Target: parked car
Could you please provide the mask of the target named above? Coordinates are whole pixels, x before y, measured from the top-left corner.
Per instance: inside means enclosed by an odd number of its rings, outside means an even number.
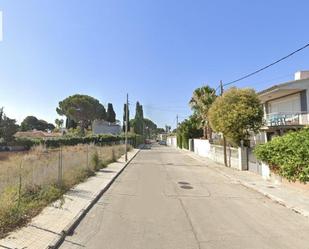
[[[158,144],[163,145],[167,145],[166,141],[162,140],[158,142],[160,143]]]
[[[145,144],[151,144],[151,140],[147,139],[145,140]]]

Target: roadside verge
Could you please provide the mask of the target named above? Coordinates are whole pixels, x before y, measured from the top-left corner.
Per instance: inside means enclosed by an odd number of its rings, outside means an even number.
[[[98,172],[94,177],[90,177],[87,181],[77,185],[75,187],[65,194],[62,200],[58,200],[47,207],[26,226],[16,231],[11,233],[5,238],[0,241],[0,248],[26,248],[30,249],[57,248],[65,238],[66,235],[71,233],[78,224],[91,208],[121,173],[125,168],[137,154],[141,150],[135,149],[128,153],[128,162],[126,163],[123,156],[116,162],[108,165],[108,167]]]

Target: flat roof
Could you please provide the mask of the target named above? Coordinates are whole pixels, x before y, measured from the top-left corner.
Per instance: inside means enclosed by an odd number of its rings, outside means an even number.
[[[258,95],[264,95],[262,94],[267,93],[281,87],[286,86],[291,84],[296,83],[307,80],[309,80],[309,78],[304,79],[294,80],[278,84],[272,86],[259,92],[258,91]]]

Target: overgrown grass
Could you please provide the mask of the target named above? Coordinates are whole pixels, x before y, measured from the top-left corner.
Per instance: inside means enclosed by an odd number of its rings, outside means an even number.
[[[49,204],[61,198],[65,192],[77,184],[85,180],[90,176],[94,175],[96,171],[107,166],[108,164],[117,160],[125,151],[125,145],[106,146],[104,147],[95,146],[79,145],[61,148],[63,151],[47,149],[43,147],[37,147],[27,153],[10,153],[0,154],[0,176],[2,177],[0,187],[0,238],[5,236],[9,232],[16,228],[25,225],[33,217]],[[62,160],[62,181],[59,185],[58,173],[60,157]]]

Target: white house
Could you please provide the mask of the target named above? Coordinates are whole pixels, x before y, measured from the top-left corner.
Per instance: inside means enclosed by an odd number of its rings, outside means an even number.
[[[309,71],[300,71],[295,73],[295,80],[272,86],[258,93],[260,99],[263,104],[265,124],[261,130],[260,139],[266,142],[270,140],[274,136],[283,134],[287,131],[300,129],[309,124],[308,112],[309,108]]]
[[[92,124],[92,130],[93,134],[97,135],[100,134],[108,134],[117,135],[121,133],[121,126],[117,123],[112,123],[102,120],[94,120]]]

